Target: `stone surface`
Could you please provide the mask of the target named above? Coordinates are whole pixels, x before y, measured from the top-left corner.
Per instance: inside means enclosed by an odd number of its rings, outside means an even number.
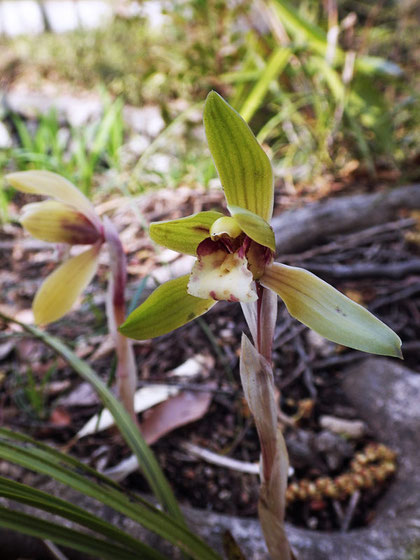
[[[84,0],[76,2],[72,0],[45,0],[41,3],[34,0],[23,0],[19,2],[12,0],[0,1],[0,30],[4,35],[13,36],[24,34],[38,34],[44,32],[48,26],[51,31],[59,33],[81,28],[96,28],[111,20],[114,11],[111,3],[101,0]]]
[[[6,149],[12,147],[12,139],[8,130],[4,123],[0,122],[0,149]]]
[[[76,127],[82,126],[89,122],[99,118],[103,112],[103,103],[99,97],[93,94],[78,96],[67,94],[56,95],[27,90],[22,88],[15,88],[8,91],[3,102],[6,108],[13,112],[21,115],[27,119],[35,119],[40,115],[46,114],[52,110],[56,111],[61,124]],[[144,136],[143,145],[140,146],[140,151],[144,151],[150,143],[150,139],[155,138],[165,127],[165,122],[162,116],[161,109],[156,105],[147,105],[143,107],[123,106],[123,117],[126,124],[137,133]]]

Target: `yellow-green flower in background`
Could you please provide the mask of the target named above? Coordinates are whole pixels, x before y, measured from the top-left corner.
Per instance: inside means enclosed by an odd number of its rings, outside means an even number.
[[[91,203],[74,185],[64,178],[52,172],[39,170],[11,173],[6,178],[11,185],[18,190],[25,193],[50,196],[52,199],[26,205],[22,211],[21,223],[25,229],[35,237],[44,241],[74,245],[92,245],[89,249],[75,256],[71,257],[62,264],[43,282],[36,295],[33,302],[34,319],[37,324],[47,324],[60,318],[70,310],[78,297],[91,281],[97,269],[99,252],[105,240],[103,226]]]
[[[269,224],[273,209],[273,176],[270,161],[246,123],[217,93],[211,92],[207,99],[204,112],[204,121],[207,140],[224,190],[230,217],[214,211],[201,212],[185,218],[150,224],[150,236],[154,241],[170,249],[197,256],[191,274],[169,281],[157,288],[142,305],[132,312],[120,329],[123,334],[135,339],[147,339],[170,332],[208,311],[219,300],[238,301],[245,305],[258,301],[262,286],[280,295],[291,315],[326,338],[340,344],[371,353],[401,357],[401,340],[392,330],[366,310],[308,271],[273,262],[275,247],[274,234]]]

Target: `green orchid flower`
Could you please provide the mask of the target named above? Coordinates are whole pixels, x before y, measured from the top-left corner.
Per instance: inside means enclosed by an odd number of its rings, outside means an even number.
[[[69,248],[80,245],[87,245],[91,247],[76,255],[71,256],[56,268],[45,280],[37,291],[32,305],[35,323],[45,326],[61,318],[71,310],[79,297],[93,279],[96,273],[102,247],[108,245],[110,274],[106,302],[106,309],[109,331],[114,341],[118,360],[116,375],[119,395],[121,400],[134,419],[136,419],[133,400],[137,377],[136,366],[131,341],[117,332],[117,328],[125,319],[126,257],[116,229],[108,218],[100,219],[92,204],[78,188],[62,176],[46,170],[30,170],[8,174],[5,179],[17,190],[24,193],[50,197],[49,199],[23,206],[20,224],[33,236],[44,241],[60,244],[66,244]]]
[[[33,236],[44,241],[61,244],[66,244],[70,247],[77,245],[90,245],[91,247],[76,256],[72,256],[57,268],[42,284],[35,297],[33,304],[34,319],[37,324],[46,325],[59,319],[71,310],[77,299],[92,280],[96,272],[101,248],[105,240],[104,227],[90,202],[77,187],[60,175],[44,170],[32,170],[7,174],[6,179],[15,189],[24,193],[47,196],[52,198],[41,202],[31,203],[24,206],[20,220],[23,227]]]
[[[264,287],[276,293],[284,302],[291,315],[307,326],[333,342],[370,353],[401,357],[401,340],[391,329],[358,304],[352,301],[327,283],[306,270],[274,262],[275,240],[273,231],[269,224],[273,210],[273,174],[269,159],[246,123],[234,109],[214,91],[207,96],[204,113],[205,134],[224,190],[230,217],[214,211],[201,212],[185,218],[150,224],[150,236],[155,242],[175,251],[197,256],[190,274],[167,282],[156,289],[143,304],[131,313],[120,329],[123,334],[134,339],[146,339],[165,334],[185,324],[206,312],[220,300],[241,302],[252,331],[252,313],[258,313],[258,301]]]

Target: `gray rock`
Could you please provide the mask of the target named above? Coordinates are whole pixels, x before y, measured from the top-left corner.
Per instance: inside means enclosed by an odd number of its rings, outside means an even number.
[[[152,138],[156,137],[161,132],[165,126],[165,122],[162,116],[160,108],[154,105],[148,105],[140,108],[129,106],[124,106],[123,113],[124,119],[131,128],[140,134],[143,134]]]
[[[8,92],[5,99],[6,106],[12,111],[30,119],[34,119],[41,114],[45,114],[55,108],[61,125],[68,123],[72,126],[80,126],[85,124],[90,120],[99,118],[103,110],[101,101],[95,97],[84,97],[80,98],[70,95],[63,95],[56,97],[48,96],[41,93],[17,90],[16,89]]]
[[[4,124],[4,123],[0,122],[0,149],[6,149],[12,147],[12,139],[10,134],[7,128]]]
[[[321,453],[325,459],[325,461],[330,469],[337,470],[342,467],[344,461],[353,455],[354,449],[351,443],[339,435],[335,434],[328,430],[323,430],[316,435],[314,446],[316,451]]]

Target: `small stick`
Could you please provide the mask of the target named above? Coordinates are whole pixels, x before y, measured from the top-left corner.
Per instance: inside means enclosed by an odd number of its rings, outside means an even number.
[[[180,445],[183,449],[192,455],[205,461],[212,464],[245,473],[258,475],[260,470],[259,463],[244,462],[221,455],[204,448],[198,446],[186,441]]]
[[[346,511],[342,522],[340,532],[347,532],[349,528],[355,512],[356,507],[360,499],[361,495],[360,491],[356,490],[352,495]]]

